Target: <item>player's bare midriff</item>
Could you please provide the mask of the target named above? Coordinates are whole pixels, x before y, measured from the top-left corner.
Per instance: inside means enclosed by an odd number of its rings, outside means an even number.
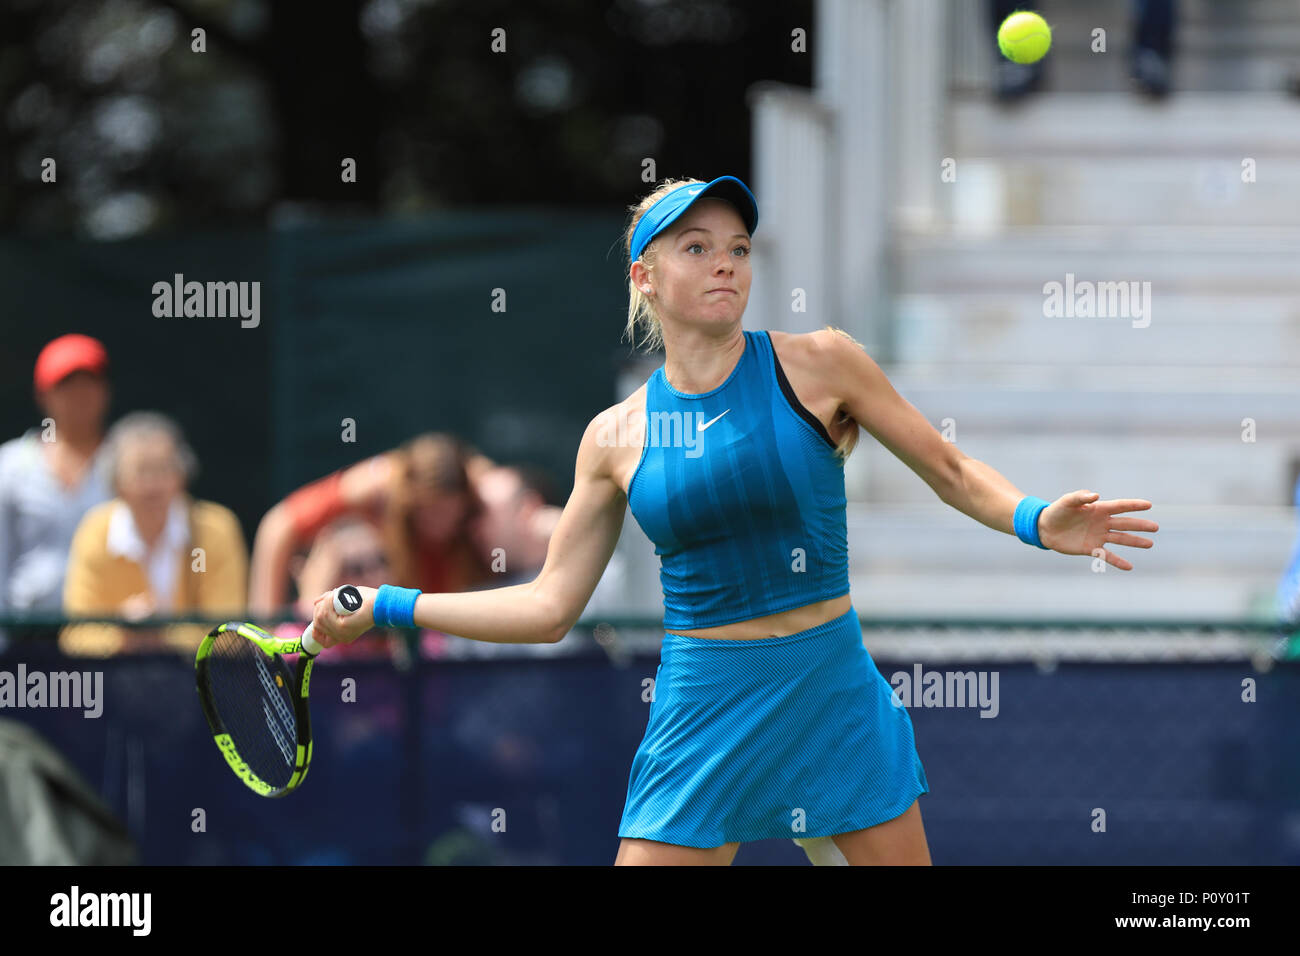
[[[851,596],[846,594],[770,615],[708,628],[666,632],[682,636],[725,639],[756,639],[785,636],[803,631],[835,619],[851,609]],[[784,333],[773,333],[773,344],[791,387],[797,397],[824,425],[832,439],[839,443],[846,427],[857,428],[857,424],[845,425],[838,422],[838,403],[824,392],[815,375],[805,368],[792,348],[792,337]],[[640,459],[642,449],[638,440],[616,449],[611,467],[614,477],[625,496]],[[627,434],[638,437],[644,434],[645,421],[644,402],[646,389],[642,386],[621,404],[620,410],[627,418]]]

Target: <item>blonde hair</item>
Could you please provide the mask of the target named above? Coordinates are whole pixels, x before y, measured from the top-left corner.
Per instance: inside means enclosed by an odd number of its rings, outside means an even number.
[[[642,291],[631,278],[631,256],[632,242],[637,225],[644,214],[667,194],[684,185],[704,184],[703,180],[691,178],[664,180],[635,206],[628,207],[631,217],[625,231],[623,246],[627,258],[629,301],[627,321],[623,338],[632,340],[634,348],[644,347],[648,351],[655,351],[663,347],[662,326],[653,300]],[[657,258],[659,244],[657,235],[643,250],[640,259],[647,269],[653,271]],[[638,326],[643,330],[644,336],[639,346],[636,340]]]

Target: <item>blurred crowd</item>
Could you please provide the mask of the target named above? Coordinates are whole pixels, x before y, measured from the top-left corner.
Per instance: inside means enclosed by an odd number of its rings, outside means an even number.
[[[545,561],[550,536],[562,511],[548,476],[533,465],[496,463],[452,434],[431,432],[307,484],[271,507],[258,524],[250,554],[237,517],[220,503],[195,499],[189,492],[200,463],[176,422],[156,411],[131,411],[104,431],[111,397],[108,355],[101,342],[73,333],[50,341],[37,357],[33,385],[42,424],[0,446],[0,612],[45,612],[73,618],[106,617],[130,621],[191,616],[211,623],[131,627],[97,623],[68,623],[57,635],[64,653],[103,656],[130,651],[195,650],[212,623],[294,617],[277,628],[283,635],[300,635],[318,595],[345,583],[374,587],[389,583],[438,593],[500,587],[533,581]],[[419,645],[423,654],[434,657],[491,654],[498,646],[423,631]],[[376,630],[354,644],[331,651],[330,657],[401,655],[409,650],[399,634]],[[588,608],[615,607],[620,563],[617,554]],[[536,653],[553,653],[556,645],[533,645]]]

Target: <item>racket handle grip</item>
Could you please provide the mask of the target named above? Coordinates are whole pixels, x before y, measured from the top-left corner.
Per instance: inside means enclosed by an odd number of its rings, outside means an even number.
[[[334,610],[341,616],[347,616],[358,611],[363,602],[361,594],[354,586],[346,585],[336,588],[333,594],[333,602]],[[304,652],[314,657],[324,649],[314,638],[312,632],[312,624],[309,623],[302,635],[301,642]]]

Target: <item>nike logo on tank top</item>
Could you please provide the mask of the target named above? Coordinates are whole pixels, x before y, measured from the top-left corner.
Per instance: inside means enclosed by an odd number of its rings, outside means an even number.
[[[789,385],[767,332],[744,331],[745,348],[735,368],[719,387],[699,395],[680,392],[667,383],[662,366],[647,381],[645,443],[627,492],[630,511],[659,554],[665,629],[684,630],[716,626],[773,614],[849,592],[844,472],[824,425],[801,404]]]

